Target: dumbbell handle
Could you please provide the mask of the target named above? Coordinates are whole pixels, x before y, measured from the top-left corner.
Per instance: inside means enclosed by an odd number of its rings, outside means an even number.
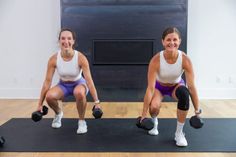
[[[199,110],[195,110],[195,115],[198,115],[202,113],[202,109],[197,109]]]
[[[43,106],[42,110],[42,114],[45,115],[48,113],[48,107],[47,106]]]

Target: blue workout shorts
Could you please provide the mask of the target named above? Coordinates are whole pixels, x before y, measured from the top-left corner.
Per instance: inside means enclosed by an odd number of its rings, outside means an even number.
[[[61,79],[57,85],[61,88],[64,94],[64,98],[65,97],[72,95],[73,95],[74,88],[78,85],[84,85],[86,88],[86,95],[87,95],[89,91],[88,87],[86,83],[86,81],[82,76],[79,80],[72,82],[63,82]]]

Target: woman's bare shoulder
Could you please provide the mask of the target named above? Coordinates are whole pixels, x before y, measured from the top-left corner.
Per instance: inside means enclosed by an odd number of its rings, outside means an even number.
[[[52,65],[56,65],[57,57],[57,53],[54,53],[49,59],[48,64]]]
[[[150,62],[151,63],[159,63],[160,61],[160,52],[157,52],[152,58]]]
[[[190,59],[187,55],[187,54],[183,52],[182,54],[182,58],[183,68],[186,69],[187,69],[192,66],[192,63]]]

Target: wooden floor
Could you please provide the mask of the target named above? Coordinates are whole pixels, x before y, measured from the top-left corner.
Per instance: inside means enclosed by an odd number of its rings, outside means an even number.
[[[44,153],[32,152],[28,153],[16,152],[6,152],[0,153],[0,157],[49,157],[67,157],[71,156],[73,157],[77,156],[84,157],[124,157],[146,157],[144,156],[153,157],[185,157],[189,156],[194,157],[235,157],[236,153],[167,153],[119,153],[121,152],[113,153],[57,153]],[[12,118],[30,118],[31,114],[36,108],[37,104],[37,100],[0,100],[0,125]],[[236,118],[236,100],[201,100],[200,103],[203,110],[202,117],[205,118]],[[103,118],[132,118],[136,117],[140,115],[142,110],[142,103],[138,102],[126,103],[115,103],[105,102],[101,104],[104,112]],[[162,106],[159,118],[176,118],[176,103],[162,103]],[[78,117],[76,109],[74,102],[61,103],[63,109],[65,118],[74,118]],[[88,103],[86,118],[91,118],[91,112],[92,104]],[[50,109],[49,112],[45,117],[49,118],[53,117],[54,113]],[[188,116],[189,118],[193,113],[193,107],[191,106]]]

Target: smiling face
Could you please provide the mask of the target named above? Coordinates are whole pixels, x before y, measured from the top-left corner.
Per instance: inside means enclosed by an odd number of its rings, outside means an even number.
[[[176,32],[172,32],[174,33],[170,33],[165,36],[163,40],[162,38],[162,43],[164,48],[165,48],[166,51],[173,52],[177,51],[181,43],[181,40],[179,36]]]
[[[61,49],[61,50],[65,52],[65,51],[69,51],[73,50],[73,47],[75,43],[75,38],[74,40],[72,32],[65,30],[67,31],[63,31],[60,33],[59,42]]]

